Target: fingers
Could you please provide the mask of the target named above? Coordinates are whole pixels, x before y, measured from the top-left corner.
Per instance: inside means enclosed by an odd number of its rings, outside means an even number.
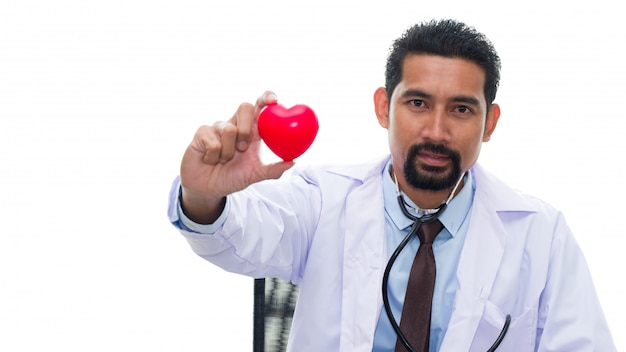
[[[219,121],[213,125],[214,136],[217,138],[217,143],[211,151],[208,147],[207,150],[205,161],[211,164],[219,163],[224,163],[232,159],[235,154],[235,147],[237,140],[238,130],[236,126],[228,122]]]
[[[246,150],[257,130],[256,121],[257,115],[255,111],[255,107],[247,103],[245,103],[240,105],[237,111],[231,120],[231,121],[237,128],[237,134],[234,146],[237,150],[242,152]]]
[[[213,165],[219,163],[224,163],[230,160],[235,156],[236,152],[245,152],[252,141],[258,136],[257,121],[258,115],[262,108],[269,104],[276,102],[276,96],[273,92],[267,91],[260,96],[254,105],[247,103],[242,103],[229,121],[220,121],[216,122],[211,126],[203,126],[198,130],[194,139],[195,150],[203,152],[202,162]]]
[[[219,163],[224,163],[232,159],[237,151],[243,152],[247,149],[256,128],[254,112],[255,107],[248,103],[243,103],[239,107],[233,117],[228,121],[217,121],[208,129],[202,129],[197,132],[203,134],[198,137],[204,141],[205,149],[203,162],[213,165]]]
[[[280,161],[282,162],[277,162],[266,166],[266,171],[264,177],[266,179],[277,179],[281,177],[283,173],[296,164],[292,161]]]
[[[295,165],[295,162],[291,161],[280,161],[255,168],[254,172],[251,177],[250,182],[254,183],[269,179],[277,179],[281,177],[286,171]]]
[[[255,106],[258,111],[257,112],[267,105],[272,103],[276,103],[277,99],[277,97],[275,93],[271,91],[265,91],[257,100]]]
[[[237,126],[237,139],[235,147],[242,152],[246,150],[249,144],[257,134],[257,120],[260,112],[266,105],[277,102],[276,94],[270,91],[266,91],[258,98],[254,106],[247,103],[241,104],[238,109],[231,122]]]

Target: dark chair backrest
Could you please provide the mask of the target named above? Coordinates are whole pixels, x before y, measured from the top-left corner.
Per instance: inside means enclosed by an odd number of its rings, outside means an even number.
[[[266,279],[254,279],[254,307],[253,352],[285,352],[298,292],[298,286],[282,280],[273,278]]]

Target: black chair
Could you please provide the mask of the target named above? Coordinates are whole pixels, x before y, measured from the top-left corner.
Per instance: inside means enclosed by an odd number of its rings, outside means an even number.
[[[298,292],[298,286],[293,284],[279,279],[272,278],[262,279],[254,279],[254,313],[253,318],[254,322],[253,333],[253,352],[285,352]]]

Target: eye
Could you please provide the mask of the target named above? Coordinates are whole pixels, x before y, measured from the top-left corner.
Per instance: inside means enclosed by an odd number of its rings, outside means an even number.
[[[473,110],[469,107],[464,105],[460,105],[455,108],[456,111],[461,114],[470,114],[472,111]]]
[[[410,100],[409,102],[412,106],[417,107],[423,107],[425,103],[424,102],[423,100],[415,99],[414,100]]]

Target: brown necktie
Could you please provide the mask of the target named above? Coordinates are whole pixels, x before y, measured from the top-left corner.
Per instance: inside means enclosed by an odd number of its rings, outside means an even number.
[[[432,243],[437,235],[441,230],[443,226],[439,220],[423,223],[418,229],[417,234],[421,243],[413,262],[410,273],[401,316],[400,328],[403,333],[412,346],[419,352],[428,352],[429,345],[432,299],[434,288],[436,269]],[[396,342],[395,352],[404,352],[407,350],[399,339]]]

